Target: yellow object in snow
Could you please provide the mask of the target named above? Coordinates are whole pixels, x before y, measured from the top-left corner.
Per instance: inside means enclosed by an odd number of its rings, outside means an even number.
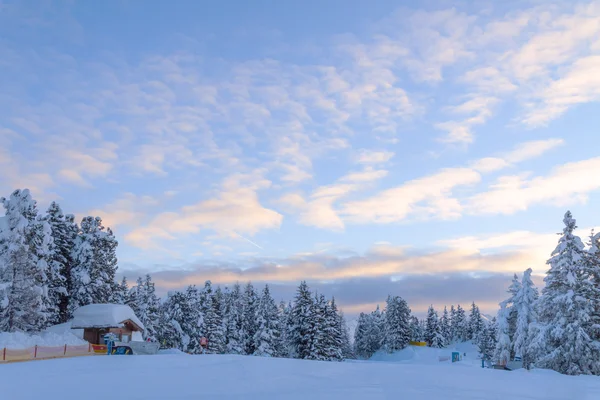
[[[426,342],[416,341],[410,341],[409,344],[413,346],[416,346],[423,347],[427,345]]]

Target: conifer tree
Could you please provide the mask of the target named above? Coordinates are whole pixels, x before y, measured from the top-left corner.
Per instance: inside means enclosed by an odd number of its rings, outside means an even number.
[[[312,321],[314,304],[310,291],[305,281],[302,281],[298,289],[295,299],[290,318],[290,350],[292,357],[304,359],[310,357],[311,353],[311,346],[313,341],[312,334],[312,325],[315,323]]]
[[[529,336],[529,326],[537,320],[535,308],[535,304],[538,298],[538,293],[531,279],[532,268],[529,268],[523,273],[522,282],[518,291],[514,298],[514,302],[513,306],[517,311],[517,321],[516,328],[513,339],[513,348],[516,355],[521,357],[524,366],[528,368],[531,363],[531,358],[527,350],[531,339]]]
[[[591,272],[585,262],[584,246],[579,237],[573,233],[577,226],[572,214],[568,211],[563,220],[565,227],[558,244],[547,264],[551,266],[545,279],[546,285],[539,300],[539,322],[543,327],[537,330],[537,335],[544,335],[533,340],[535,347],[530,347],[531,355],[538,367],[549,368],[568,375],[591,374],[600,374],[600,367],[597,361],[600,357],[600,343],[595,340],[594,326],[592,321],[595,311],[595,302],[589,300],[595,298],[594,284]]]
[[[234,354],[244,354],[244,340],[243,336],[244,332],[243,327],[243,302],[241,288],[237,282],[230,293],[225,296],[225,314],[226,318],[225,322],[226,340],[226,345],[227,353]]]
[[[256,348],[254,341],[254,337],[258,328],[256,318],[258,303],[258,298],[251,282],[248,282],[244,289],[243,302],[243,317],[244,347],[245,354],[252,355]]]
[[[448,311],[446,306],[444,306],[444,311],[440,320],[440,331],[441,335],[444,339],[444,341],[443,346],[447,346],[451,344],[452,340],[450,322]]]
[[[426,322],[425,340],[430,347],[440,348],[444,347],[445,339],[442,335],[437,312],[433,308],[431,305],[428,310],[428,314]]]
[[[462,342],[468,340],[468,323],[464,309],[463,309],[460,304],[457,306],[455,318],[453,322],[454,331],[456,335],[455,341]]]
[[[257,311],[257,323],[258,327],[254,337],[255,348],[254,355],[270,357],[276,357],[281,351],[279,347],[280,339],[280,331],[278,310],[274,300],[271,296],[268,285],[265,286],[259,300]]]
[[[411,333],[409,323],[410,325],[410,315],[411,311],[408,306],[405,300],[398,296],[388,296],[385,313],[385,335],[384,344],[387,351],[391,353],[392,352],[403,349],[409,345]]]
[[[37,207],[28,190],[15,190],[8,199],[4,198],[0,199],[6,211],[2,226],[0,226],[0,331],[37,331],[45,328],[49,320],[48,307],[50,302],[47,296],[49,284],[47,273],[48,269],[48,247],[51,241],[49,224],[38,218]]]
[[[496,347],[494,355],[494,360],[498,363],[504,365],[511,359],[511,350],[512,346],[509,334],[509,311],[507,307],[507,301],[500,302],[500,309],[498,313],[498,319],[497,317],[498,325]]]
[[[49,207],[44,218],[49,226],[52,239],[49,243],[48,250],[48,278],[49,282],[48,295],[49,301],[51,305],[51,316],[49,322],[51,324],[65,323],[70,317],[68,313],[68,301],[71,288],[70,278],[70,270],[72,263],[71,257],[76,233],[73,235],[73,230],[71,217],[65,217],[60,207],[56,202],[52,202]]]
[[[484,322],[481,316],[479,309],[473,301],[471,309],[469,320],[469,340],[477,341],[479,334],[483,331],[484,327]]]

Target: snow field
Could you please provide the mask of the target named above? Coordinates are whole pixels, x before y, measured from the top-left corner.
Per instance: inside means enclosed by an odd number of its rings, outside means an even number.
[[[467,400],[504,399],[517,400],[600,400],[600,378],[591,376],[572,377],[545,370],[511,372],[477,368],[464,364],[433,363],[427,364],[361,361],[355,362],[327,362],[230,355],[207,355],[185,356],[173,354],[165,354],[158,356],[128,356],[88,357],[9,364],[0,367],[0,397],[8,399],[104,400],[110,398],[137,400],[246,399],[311,399],[347,399]]]

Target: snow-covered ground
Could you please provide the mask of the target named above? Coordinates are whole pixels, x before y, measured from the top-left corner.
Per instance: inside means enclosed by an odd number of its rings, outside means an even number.
[[[0,366],[0,393],[3,398],[14,400],[27,399],[68,400],[72,399],[103,400],[110,398],[137,400],[246,399],[362,399],[453,400],[485,399],[512,400],[600,400],[600,378],[587,376],[571,377],[548,371],[520,371],[510,372],[477,368],[469,363],[428,363],[355,361],[339,363],[226,355],[200,355],[162,354],[153,356],[102,356],[27,362]]]
[[[0,352],[3,348],[16,349],[23,349],[32,347],[36,345],[41,346],[51,346],[49,347],[68,345],[87,345],[88,343],[73,333],[57,330],[59,331],[47,331],[43,332],[38,335],[31,335],[20,332],[15,332],[11,333],[7,332],[0,332]]]

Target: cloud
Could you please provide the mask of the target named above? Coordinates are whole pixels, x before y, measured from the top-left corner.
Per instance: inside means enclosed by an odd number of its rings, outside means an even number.
[[[518,175],[508,175],[500,177],[490,187],[488,191],[477,194],[468,199],[467,208],[471,214],[512,214],[526,209],[535,204],[551,204],[557,206],[564,206],[586,202],[589,194],[594,191],[600,189],[600,177],[588,172],[600,169],[600,157],[569,163],[556,167],[546,176],[530,177],[526,174]]]
[[[474,185],[481,180],[480,174],[470,168],[449,168],[429,176],[409,181],[397,187],[383,191],[368,199],[349,202],[343,204],[341,213],[345,219],[355,223],[385,223],[398,222],[408,218],[431,218],[452,219],[461,215],[462,208],[460,204],[452,195],[452,190],[461,186]]]
[[[356,157],[356,162],[360,164],[381,164],[386,162],[393,158],[395,154],[390,151],[378,151],[362,149]]]
[[[550,121],[557,118],[564,113],[570,108],[578,104],[600,101],[600,77],[597,72],[600,68],[600,54],[579,59],[573,63],[563,77],[552,81],[549,85],[534,96],[536,103],[523,119],[524,124],[534,126],[545,125]],[[600,35],[600,26],[598,30],[598,35]],[[600,12],[598,17],[600,20]]]
[[[177,211],[161,212],[146,225],[134,229],[125,236],[125,240],[136,247],[147,248],[158,245],[161,239],[171,240],[182,235],[196,234],[203,230],[215,231],[230,235],[238,232],[243,234],[252,235],[264,229],[277,229],[281,224],[283,216],[275,211],[264,207],[259,201],[257,192],[270,186],[271,182],[261,177],[260,171],[252,174],[235,174],[225,179],[214,197],[194,204],[182,207]]]

